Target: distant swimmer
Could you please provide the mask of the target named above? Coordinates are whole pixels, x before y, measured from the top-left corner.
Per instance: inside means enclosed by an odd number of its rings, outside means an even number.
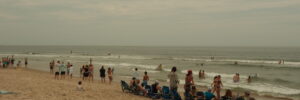
[[[278,64],[281,64],[282,62],[282,60],[280,60],[279,59]]]
[[[158,64],[160,65],[155,69],[160,71],[164,70],[162,68],[162,64]]]
[[[247,82],[250,83],[251,83],[252,79],[250,75],[249,75],[247,79]]]
[[[74,52],[71,50],[70,53],[71,54]]]
[[[204,66],[204,63],[201,63],[201,66]]]
[[[213,55],[211,58],[211,60],[214,60],[215,59]]]
[[[236,61],[235,60],[234,65],[238,65],[238,62]]]
[[[233,82],[236,83],[240,81],[240,78],[239,73],[236,73],[233,78]]]
[[[109,56],[111,56],[111,53],[106,54]]]

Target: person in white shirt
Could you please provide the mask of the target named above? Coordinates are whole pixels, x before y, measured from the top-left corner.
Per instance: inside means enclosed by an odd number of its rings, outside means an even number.
[[[134,77],[137,81],[139,78],[138,68],[135,68],[135,71],[133,73],[133,79]]]

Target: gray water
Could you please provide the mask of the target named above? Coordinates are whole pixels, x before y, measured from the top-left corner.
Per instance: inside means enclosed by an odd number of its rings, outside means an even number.
[[[181,80],[184,80],[186,70],[192,70],[195,75],[194,79],[199,85],[206,86],[210,86],[213,76],[217,75],[221,75],[223,80],[224,88],[250,90],[255,91],[260,94],[269,94],[279,96],[286,96],[299,98],[300,92],[300,48],[282,48],[246,47],[154,47],[132,46],[0,46],[0,57],[2,57],[14,55],[17,59],[21,60],[25,57],[28,57],[30,63],[37,66],[33,67],[36,69],[48,71],[49,69],[48,63],[52,60],[62,60],[68,62],[74,63],[76,74],[80,73],[78,68],[84,64],[88,64],[90,58],[93,58],[93,64],[96,64],[95,71],[97,73],[100,66],[111,67],[115,68],[115,76],[130,78],[132,69],[136,67],[140,69],[140,76],[146,70],[149,74],[151,80],[157,80],[167,82],[167,78],[166,76],[169,72],[172,66],[177,66],[179,70],[178,73],[180,76]],[[233,75],[237,72],[241,74],[241,83],[233,83],[232,80]],[[198,79],[197,74],[200,69],[205,70],[207,76],[205,80]],[[258,78],[254,79],[252,83],[248,84],[246,81],[246,77],[252,74],[257,74]],[[161,63],[163,66],[163,71],[158,71],[154,69]],[[284,59],[286,64],[278,64],[279,59]],[[199,63],[204,63],[204,66],[200,66]],[[214,57],[215,59],[211,61],[210,57]],[[238,65],[233,64],[237,61]],[[111,56],[107,54],[111,52]],[[71,49],[73,53],[70,53]]]

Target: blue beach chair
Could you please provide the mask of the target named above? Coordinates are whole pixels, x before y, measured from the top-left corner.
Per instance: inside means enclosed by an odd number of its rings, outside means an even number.
[[[171,93],[169,87],[165,86],[163,86],[162,91],[162,99],[165,100],[171,100],[172,98]]]

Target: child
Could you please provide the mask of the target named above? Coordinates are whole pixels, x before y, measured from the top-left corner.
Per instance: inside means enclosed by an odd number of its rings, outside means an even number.
[[[83,86],[82,88],[82,83],[83,82],[79,81],[77,86],[77,90],[80,91],[84,91]]]
[[[147,75],[147,71],[145,71],[144,74],[142,86],[144,86],[149,85],[147,83],[149,80],[149,76]]]

